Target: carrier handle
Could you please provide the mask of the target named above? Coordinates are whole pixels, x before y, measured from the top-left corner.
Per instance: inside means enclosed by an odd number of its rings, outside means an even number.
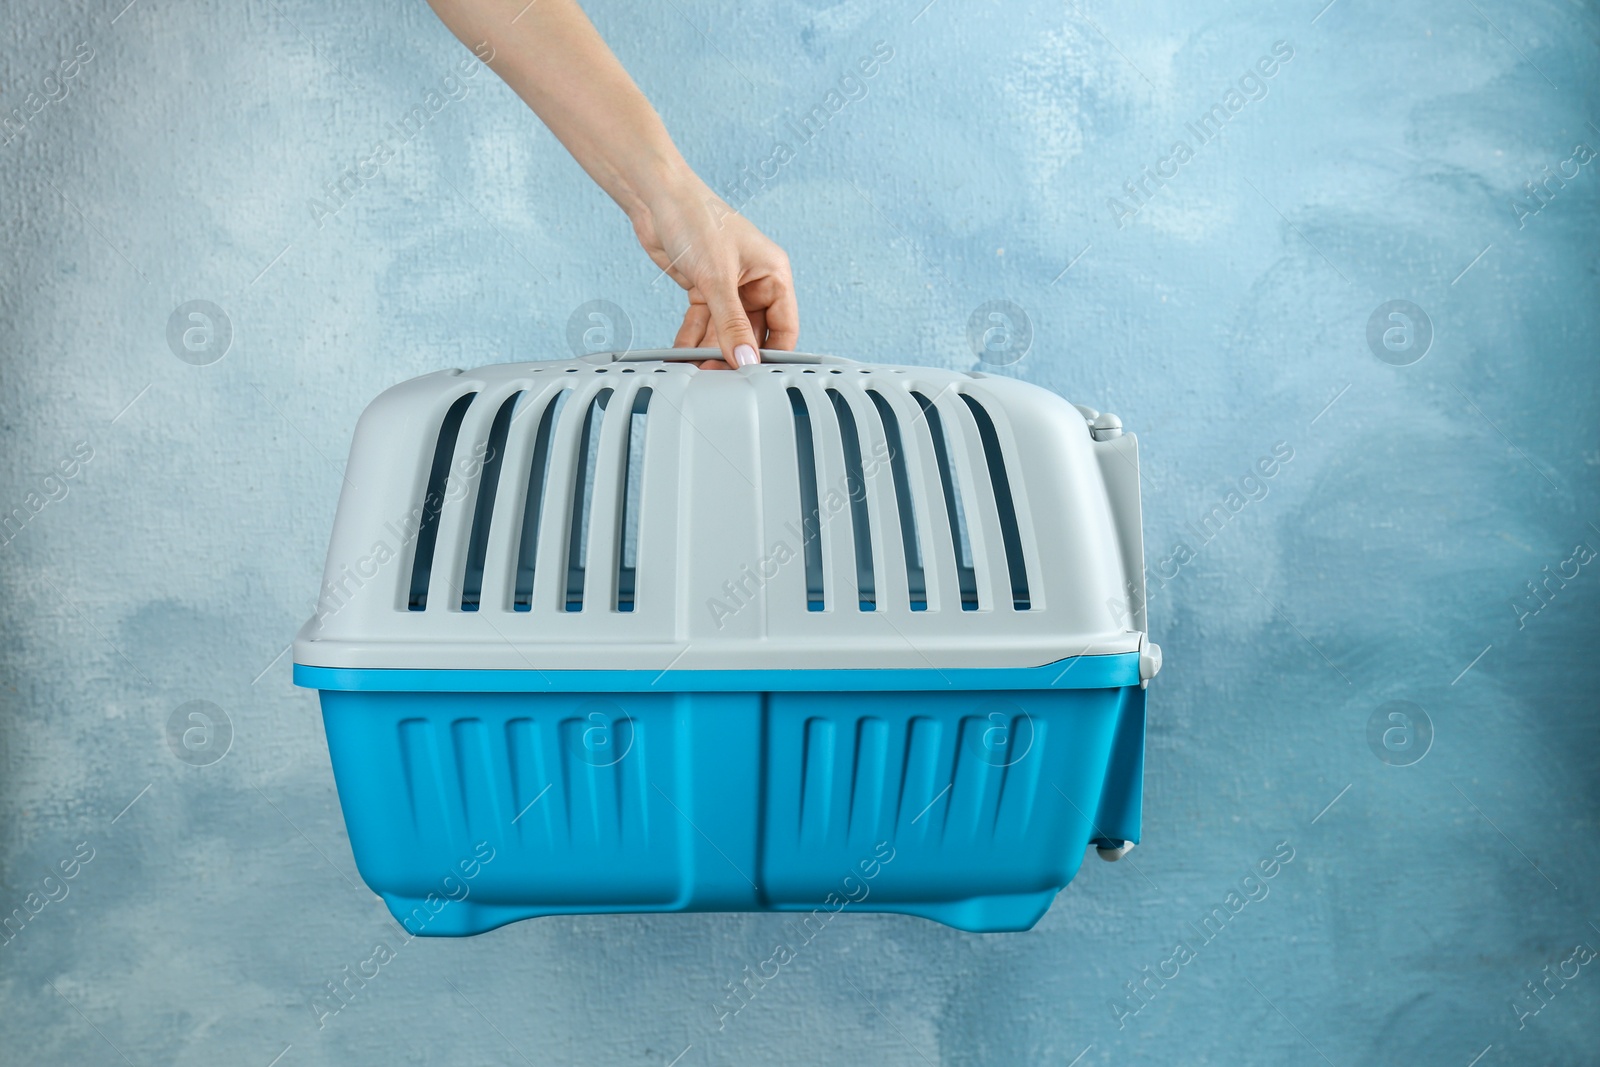
[[[638,349],[619,352],[605,352],[586,357],[587,362],[598,363],[659,361],[670,362],[697,362],[709,359],[723,359],[722,351],[716,348],[679,348],[675,349]],[[857,361],[831,355],[762,349],[760,354],[762,363],[817,364],[852,364]]]

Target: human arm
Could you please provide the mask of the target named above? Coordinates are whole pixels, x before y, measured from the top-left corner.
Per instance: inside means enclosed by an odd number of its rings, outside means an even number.
[[[783,250],[727,205],[694,173],[673,143],[661,120],[574,0],[428,0],[437,14],[461,41],[487,58],[488,65],[526,102],[591,177],[627,214],[638,240],[652,260],[687,292],[690,303],[673,345],[718,347],[729,366],[757,361],[759,348],[792,349],[798,338],[798,314],[789,262]]]

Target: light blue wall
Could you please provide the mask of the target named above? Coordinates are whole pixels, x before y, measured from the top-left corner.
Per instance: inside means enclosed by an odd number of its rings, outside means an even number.
[[[568,314],[592,298],[626,307],[641,343],[670,341],[681,298],[634,247],[627,223],[506,89],[481,73],[322,227],[308,205],[466,54],[421,3],[95,1],[8,10],[0,42],[0,109],[55,94],[0,151],[1,505],[31,516],[0,550],[0,912],[19,907],[82,842],[94,857],[0,952],[0,1060],[34,1063],[255,1064],[413,1063],[666,1063],[692,1043],[681,1063],[1067,1064],[1314,1063],[1595,1063],[1600,961],[1540,1002],[1523,989],[1584,944],[1600,949],[1596,782],[1600,562],[1591,561],[1519,621],[1516,602],[1584,545],[1600,550],[1596,160],[1520,221],[1514,202],[1583,144],[1600,148],[1599,17],[1575,2],[1250,4],[844,3],[595,2],[595,17],[705,178],[726,189],[880,40],[894,58],[745,208],[794,259],[806,347],[871,359],[975,367],[965,323],[978,304],[1006,298],[1026,309],[1036,339],[1013,373],[1120,416],[1142,438],[1151,567],[1189,546],[1151,598],[1166,667],[1152,691],[1146,839],[1127,864],[1089,864],[1033,933],[982,937],[903,917],[845,917],[719,1034],[710,1024],[726,983],[769,954],[778,919],[744,916],[542,919],[467,941],[409,943],[361,996],[319,1031],[307,1000],[396,929],[353,870],[313,695],[292,688],[285,646],[313,600],[352,426],[366,401],[392,382],[440,367],[565,355]],[[1107,202],[1170,146],[1279,40],[1294,56],[1122,227]],[[1111,1005],[1281,841],[1294,861],[1121,1029]],[[236,734],[220,763],[185,766],[168,749],[168,717],[191,699],[222,706]],[[210,367],[180,362],[164,336],[174,307],[212,300],[232,321],[231,349]],[[1421,362],[1393,367],[1368,347],[1368,317],[1395,298],[1422,306],[1435,334]],[[1424,709],[1435,736],[1420,763],[1387,765],[1368,742],[1369,719],[1397,699]],[[1280,441],[1294,456],[1207,544],[1190,530]],[[62,88],[49,78],[83,41],[94,54]],[[47,482],[81,441],[93,459]]]

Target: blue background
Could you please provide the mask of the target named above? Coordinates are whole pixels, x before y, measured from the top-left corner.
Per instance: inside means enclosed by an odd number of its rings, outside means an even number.
[[[1598,561],[1516,608],[1582,544],[1600,550],[1595,160],[1520,219],[1523,185],[1600,142],[1596,11],[1571,3],[962,3],[593,3],[593,15],[705,179],[725,191],[882,40],[894,56],[744,208],[793,257],[805,348],[874,360],[975,368],[967,318],[991,299],[1019,304],[1034,332],[1028,353],[1004,370],[1121,417],[1142,441],[1151,571],[1183,541],[1193,556],[1151,586],[1151,625],[1167,663],[1152,689],[1145,842],[1121,865],[1088,862],[1034,932],[977,937],[901,916],[842,916],[720,1033],[713,1020],[727,984],[770,955],[779,916],[594,917],[532,921],[467,941],[412,941],[322,1030],[307,1002],[398,931],[354,873],[313,694],[292,688],[286,642],[312,607],[352,426],[365,403],[390,383],[441,367],[567,355],[568,316],[596,298],[626,308],[636,343],[670,342],[683,299],[635,247],[627,222],[511,93],[483,71],[320,227],[310,204],[468,55],[420,3],[109,1],[18,8],[0,33],[0,111],[55,93],[0,150],[1,509],[49,500],[0,546],[0,912],[9,913],[84,841],[95,856],[0,952],[0,1046],[30,1062],[79,1064],[638,1063],[1109,1064],[1122,1063],[1594,1064],[1600,1023],[1600,961],[1540,1002],[1524,989],[1583,944],[1600,949],[1596,750]],[[1280,40],[1294,55],[1124,227],[1108,205]],[[1294,853],[1269,888],[1130,1018],[1125,990],[1283,841]],[[178,360],[165,339],[172,310],[196,298],[216,302],[232,322],[231,347],[209,367]],[[225,759],[201,768],[174,759],[167,722],[190,699],[223,707],[235,733]],[[1421,361],[1394,367],[1366,339],[1374,309],[1397,298],[1422,307],[1434,334]],[[1434,735],[1420,763],[1369,741],[1369,719],[1396,699],[1421,708]],[[1192,528],[1282,442],[1294,457],[1203,544]],[[83,41],[95,54],[62,88],[49,78]],[[46,480],[82,441],[94,457],[68,480]]]

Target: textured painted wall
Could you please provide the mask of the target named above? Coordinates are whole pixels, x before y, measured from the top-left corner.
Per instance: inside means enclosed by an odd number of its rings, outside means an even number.
[[[421,3],[100,1],[18,6],[0,30],[3,510],[12,515],[0,553],[0,912],[28,914],[0,947],[0,1060],[70,1064],[611,1063],[1244,1063],[1589,1064],[1600,1054],[1600,847],[1596,839],[1600,509],[1596,354],[1600,16],[1575,2],[1247,4],[979,2],[592,5],[594,16],[698,167],[792,253],[809,349],[970,369],[969,315],[993,299],[1025,309],[1032,346],[1005,370],[1122,417],[1143,441],[1153,629],[1167,664],[1152,691],[1145,843],[1120,866],[1091,861],[1033,933],[983,937],[901,917],[843,917],[720,1031],[713,1021],[726,984],[770,954],[775,916],[603,917],[531,921],[468,941],[400,943],[386,913],[354,873],[313,695],[292,688],[285,643],[311,609],[351,429],[365,402],[392,382],[444,366],[566,355],[569,315],[595,298],[626,308],[637,343],[669,341],[681,298],[635,248],[625,221],[509,92],[486,73],[447,83],[464,52]],[[320,1029],[308,1001],[382,941],[396,948],[376,979]],[[805,143],[792,130],[880,41],[894,55]],[[226,713],[209,764],[169,742],[174,710],[200,699]],[[1208,944],[1190,929],[1275,851],[1293,856]],[[175,308],[202,299],[223,310],[227,335],[168,337]],[[391,129],[433,90],[440,106],[409,140]],[[1292,455],[1270,479],[1251,475],[1274,450]]]

